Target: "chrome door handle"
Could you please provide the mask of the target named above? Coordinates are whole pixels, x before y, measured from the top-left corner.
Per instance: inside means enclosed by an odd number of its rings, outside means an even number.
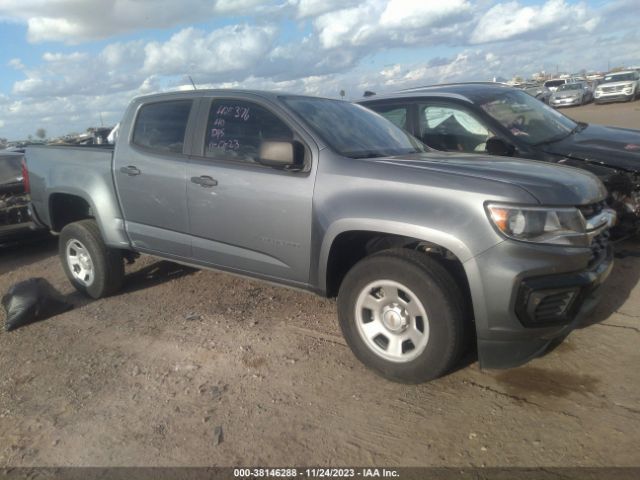
[[[119,171],[130,176],[134,176],[139,175],[141,174],[141,170],[134,166],[129,166],[125,167],[121,167]]]
[[[217,186],[218,184],[217,180],[213,179],[212,177],[208,176],[204,175],[206,176],[192,177],[191,178],[191,182],[201,186],[204,187],[210,187]]]

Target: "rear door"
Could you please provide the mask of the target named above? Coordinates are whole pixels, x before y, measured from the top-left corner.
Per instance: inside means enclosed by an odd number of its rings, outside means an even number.
[[[132,125],[124,126],[122,131],[131,131],[130,138],[120,138],[115,150],[114,176],[128,234],[134,246],[140,250],[186,258],[191,256],[186,195],[187,172],[190,124],[194,121],[196,101],[191,98],[177,98],[170,100],[146,103],[139,106],[133,116]]]
[[[312,161],[312,140],[292,124],[293,120],[282,111],[258,97],[254,100],[228,97],[214,98],[202,109],[201,120],[203,128],[194,145],[195,150],[188,167],[187,197],[190,219],[194,260],[219,267],[302,284],[308,283],[312,221],[312,203],[315,166]],[[298,141],[305,149],[305,168],[300,171],[288,171],[262,165],[257,161],[260,144],[264,140]]]

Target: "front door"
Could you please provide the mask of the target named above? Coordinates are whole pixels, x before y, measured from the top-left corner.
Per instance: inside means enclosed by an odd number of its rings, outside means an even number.
[[[418,115],[418,138],[429,147],[442,151],[455,151],[469,153],[486,153],[486,141],[496,135],[480,120],[473,114],[466,109],[453,104],[439,103],[419,104]]]
[[[191,157],[188,169],[187,196],[194,258],[198,261],[241,272],[257,274],[265,277],[280,278],[303,284],[308,282],[309,272],[313,190],[314,182],[311,165],[311,151],[305,143],[305,168],[299,171],[288,171],[262,165],[258,162],[258,153],[262,140],[300,141],[293,128],[265,104],[230,98],[219,98],[212,101],[208,112],[206,131],[199,154]]]

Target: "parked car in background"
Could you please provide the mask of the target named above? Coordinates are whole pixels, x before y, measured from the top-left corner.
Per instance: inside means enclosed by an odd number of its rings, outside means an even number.
[[[586,169],[599,176],[610,192],[607,202],[618,214],[620,221],[615,230],[617,236],[635,233],[640,227],[640,131],[576,122],[520,90],[504,85],[492,83],[469,83],[434,86],[414,89],[383,96],[373,96],[358,102],[381,114],[419,138],[427,145],[438,150],[489,154],[524,158],[564,164]]]
[[[482,367],[512,367],[544,352],[551,343],[563,338],[594,307],[599,288],[612,269],[612,253],[607,241],[612,212],[602,206],[607,192],[596,176],[572,168],[515,159],[431,152],[412,136],[370,110],[345,101],[257,91],[199,90],[136,98],[125,113],[114,151],[93,147],[37,147],[26,150],[34,217],[59,234],[60,260],[74,287],[96,299],[117,292],[124,280],[123,259],[144,253],[193,265],[226,270],[337,297],[339,323],[349,346],[360,361],[388,378],[405,382],[423,382],[451,370],[471,339],[476,340]]]
[[[543,85],[535,84],[525,84],[516,88],[521,89],[533,97],[543,102],[544,103],[548,104],[553,92]]]
[[[25,191],[22,166],[23,154],[18,152],[0,151],[0,243],[16,240],[33,233],[35,227],[30,219],[28,211],[28,197]]]
[[[633,70],[618,72],[608,73],[596,88],[594,94],[594,99],[596,104],[614,101],[630,101],[634,100],[640,96],[640,72]]]
[[[548,80],[544,82],[543,86],[550,90],[551,92],[555,92],[560,86],[565,84],[568,83],[568,79],[551,79],[553,80]]]
[[[593,92],[586,82],[577,82],[573,83],[567,83],[558,87],[556,91],[552,93],[549,102],[551,106],[555,107],[572,106],[583,105],[590,102],[593,97]]]

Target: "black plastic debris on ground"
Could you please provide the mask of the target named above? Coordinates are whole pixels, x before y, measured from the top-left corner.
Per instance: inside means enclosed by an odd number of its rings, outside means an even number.
[[[74,306],[65,301],[60,293],[46,280],[42,278],[34,278],[14,284],[2,298],[1,302],[6,314],[5,325],[5,330],[10,331],[32,323],[46,319],[69,310]]]

